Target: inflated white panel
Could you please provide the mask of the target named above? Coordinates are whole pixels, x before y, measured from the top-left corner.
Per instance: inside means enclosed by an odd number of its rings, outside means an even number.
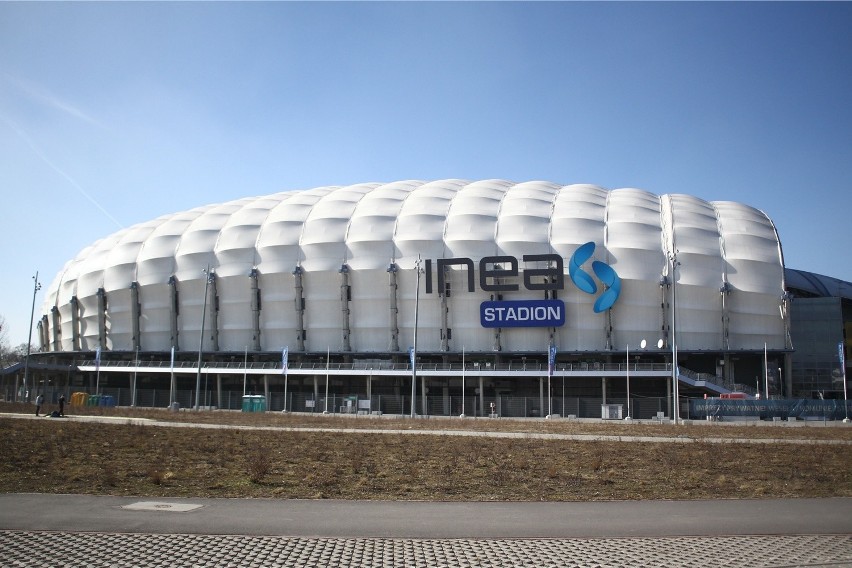
[[[59,307],[60,335],[60,340],[63,350],[68,351],[73,351],[72,319],[71,312],[72,308],[70,304],[64,304]]]
[[[92,295],[90,296],[78,297],[80,312],[79,320],[80,326],[81,350],[86,351],[94,351],[98,346],[99,335],[98,324],[98,300],[96,296]],[[66,340],[70,346],[71,340],[71,336],[66,338],[63,334],[63,347]]]
[[[203,270],[208,266],[215,271],[219,266],[214,252],[222,230],[232,215],[241,209],[249,201],[245,199],[214,206],[208,209],[191,222],[184,232],[175,253],[175,275],[179,281],[191,280],[204,278]]]
[[[225,277],[239,275],[248,275],[257,264],[256,247],[260,228],[272,209],[281,201],[281,197],[272,196],[268,198],[258,198],[247,203],[240,209],[233,213],[222,227],[215,249],[215,254],[217,258],[217,275]]]
[[[324,196],[336,189],[331,186],[303,192],[294,192],[282,194],[282,201],[271,210],[260,230],[257,243],[258,270],[262,273],[272,274],[292,271],[304,259],[299,244],[304,228],[304,224],[314,205]]]
[[[723,348],[722,337],[722,314],[720,293],[717,289],[689,286],[679,284],[677,292],[677,342],[680,350],[705,350],[712,349],[717,350]]]
[[[355,208],[352,214],[346,236],[346,262],[352,270],[369,270],[386,269],[396,255],[393,238],[398,216],[405,200],[422,182],[406,181],[382,185],[364,195]]]
[[[665,265],[665,256],[660,248],[661,238],[659,197],[639,189],[619,189],[611,192],[607,203],[606,258],[602,255],[600,259],[614,267],[622,281],[622,290],[618,300],[611,312],[614,331],[612,340],[614,349],[622,350],[628,347],[638,351],[641,342],[644,338],[648,344],[655,345],[660,337],[660,326],[661,318],[659,281],[662,269]],[[598,330],[593,326],[589,332],[594,334]],[[595,256],[602,252],[596,248]]]
[[[251,305],[251,280],[249,276],[222,276],[217,273],[217,286],[219,313],[218,321],[219,327],[219,345],[221,351],[239,351],[252,346],[254,338]]]
[[[606,249],[610,254],[605,261],[615,268],[622,280],[639,280],[657,282],[665,265],[665,257],[660,248],[661,238],[659,199],[650,193],[635,189],[622,189],[611,192],[607,207]]]
[[[351,288],[352,300],[349,304],[350,312],[350,343],[353,351],[364,352],[388,351],[391,337],[389,299],[390,295],[389,276],[385,268],[375,270],[367,270],[353,271],[350,275],[349,284]]]
[[[107,319],[109,330],[107,337],[108,349],[113,350],[130,351],[135,348],[132,340],[133,330],[131,303],[131,291],[127,289],[119,289],[108,293],[108,302]]]
[[[732,288],[728,298],[730,313],[730,338],[733,349],[760,349],[765,343],[771,348],[784,348],[783,322],[780,317],[781,296],[783,292],[783,268],[777,236],[769,219],[761,212],[749,206],[732,202],[714,202],[718,215],[725,259],[728,267],[728,279]]]
[[[340,275],[335,271],[306,271],[303,276],[304,294],[306,305],[304,322],[307,330],[306,350],[323,352],[327,350],[338,351],[342,349],[343,342],[342,325],[343,319],[341,298],[341,284]]]
[[[297,314],[295,301],[294,276],[289,272],[266,274],[262,273],[259,279],[262,300],[260,317],[261,337],[261,349],[266,350],[280,350],[287,346],[295,350],[297,343]]]
[[[570,185],[562,188],[557,196],[554,206],[551,223],[551,242],[555,252],[567,259],[575,252],[578,247],[587,242],[592,241],[601,246],[604,240],[607,192],[599,187],[584,185]]]
[[[714,202],[718,214],[725,257],[732,270],[729,271],[729,280],[736,289],[746,291],[768,293],[780,296],[782,292],[783,269],[777,237],[770,221],[762,212],[742,204],[729,202]]]
[[[142,286],[167,283],[169,279],[175,272],[175,256],[177,248],[184,233],[193,221],[207,210],[210,206],[168,216],[153,230],[144,243],[139,253],[137,263],[137,281]]]
[[[550,224],[553,201],[560,188],[556,185],[543,182],[531,182],[515,185],[507,191],[501,204],[500,217],[496,233],[496,243],[500,254],[514,256],[520,260],[526,254],[548,254],[552,252],[550,245]]]
[[[570,280],[566,278],[566,288],[558,297],[565,302],[566,310],[566,325],[558,330],[558,346],[560,351],[593,351],[606,349],[606,334],[605,330],[607,322],[605,313],[595,313],[592,308],[596,297],[580,291],[571,284]]]
[[[302,267],[307,271],[331,271],[339,269],[346,261],[346,248],[345,241],[350,219],[358,203],[364,195],[378,184],[364,184],[340,189],[325,196],[316,203],[305,221],[300,243],[303,255]]]
[[[139,254],[143,245],[158,225],[164,222],[165,218],[159,218],[152,221],[134,226],[127,230],[121,239],[110,250],[104,263],[104,288],[107,292],[115,290],[128,288],[136,278]]]
[[[660,303],[660,289],[658,283],[638,280],[623,281],[621,295],[611,311],[614,331],[613,338],[614,348],[623,349],[626,345],[630,345],[631,349],[638,348],[643,338],[650,345],[655,345],[662,336],[660,331],[662,318]]]
[[[141,350],[156,350],[163,351],[171,349],[171,323],[170,286],[166,284],[149,284],[140,290],[139,297],[141,315],[140,320],[140,332],[142,339]]]
[[[77,285],[77,296],[95,295],[98,289],[104,287],[104,273],[108,266],[107,262],[111,251],[122,239],[129,229],[125,229],[119,232],[100,240],[90,249],[77,268],[78,272]],[[68,302],[71,298],[63,300]]]
[[[474,269],[474,279],[476,291],[472,293],[467,291],[467,270],[455,267],[448,271],[448,279],[450,283],[451,295],[447,298],[449,311],[448,327],[453,330],[450,345],[452,349],[459,345],[458,333],[463,338],[470,337],[478,330],[482,337],[477,341],[473,341],[469,348],[484,350],[492,350],[492,342],[493,330],[481,328],[480,323],[479,306],[482,301],[491,300],[491,293],[479,290],[479,271]],[[430,297],[430,301],[437,302],[435,309],[436,320],[434,332],[430,331],[430,339],[437,340],[439,347],[441,342],[440,329],[440,297],[435,294]]]
[[[447,251],[442,255],[449,258],[462,257],[478,259],[484,256],[492,256],[497,254],[497,248],[494,241],[498,216],[502,200],[509,183],[501,180],[489,180],[469,184],[460,190],[452,200],[445,224],[444,239]]]
[[[79,258],[67,262],[61,276],[54,281],[58,286],[57,288],[51,287],[45,300],[45,313],[49,313],[48,303],[51,308],[54,305],[61,306],[71,301],[71,298],[77,294],[77,279],[79,275],[79,269],[81,262]],[[54,300],[54,293],[56,296]]]
[[[406,199],[398,217],[394,240],[398,255],[395,262],[403,269],[412,269],[418,256],[424,259],[434,259],[446,257],[445,251],[444,236],[447,215],[453,198],[466,183],[460,180],[444,180],[446,181],[428,183],[421,186]]]
[[[180,315],[178,319],[179,335],[180,339],[179,343],[182,350],[189,351],[197,350],[199,346],[202,317],[202,312],[207,313],[204,319],[205,329],[203,340],[203,350],[212,350],[211,315],[213,306],[212,293],[208,290],[209,295],[206,306],[206,312],[204,312],[204,299],[205,283],[202,279],[182,281],[179,285],[179,293]]]

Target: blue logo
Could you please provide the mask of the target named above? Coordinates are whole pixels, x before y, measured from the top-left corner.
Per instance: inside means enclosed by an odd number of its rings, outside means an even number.
[[[596,314],[610,309],[619,297],[621,289],[621,279],[612,267],[600,261],[593,261],[592,270],[598,278],[607,288],[596,300],[593,309]],[[597,286],[593,278],[580,267],[593,255],[595,248],[595,242],[588,242],[577,249],[569,261],[569,277],[580,290],[589,294],[596,294]]]

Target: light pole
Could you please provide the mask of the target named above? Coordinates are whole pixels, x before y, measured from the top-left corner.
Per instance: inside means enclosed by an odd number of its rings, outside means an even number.
[[[327,346],[326,374],[325,379],[325,402],[323,414],[328,414],[328,408],[329,386],[330,350],[330,346]]]
[[[415,308],[414,319],[413,344],[411,356],[412,372],[411,410],[411,418],[415,418],[416,378],[417,380],[416,369],[417,346],[419,302],[420,277],[422,273],[421,264],[421,258],[419,254],[415,263],[416,284],[415,291]]]
[[[676,322],[676,312],[677,308],[676,299],[676,293],[677,283],[676,270],[680,263],[677,259],[677,253],[680,252],[676,250],[668,254],[669,259],[672,267],[671,273],[672,277],[672,372],[673,394],[673,416],[674,424],[679,424],[679,384],[678,373],[677,346],[676,335],[677,331]]]
[[[629,362],[629,342],[626,346],[626,378],[627,400],[627,414],[626,419],[630,420],[632,419],[630,397],[630,385]],[[647,343],[645,339],[642,339],[640,343],[640,348],[645,349]]]
[[[212,273],[209,263],[203,271],[205,278],[204,296],[203,301],[201,324],[199,340],[196,391],[196,411],[200,410],[201,380],[202,348],[203,349],[204,332],[208,291],[209,284]]]
[[[547,420],[552,418],[552,402],[551,381],[555,368],[556,350],[556,346],[552,343],[548,348],[548,380],[547,384],[548,394],[548,415],[546,416]]]
[[[38,270],[33,278],[34,280],[34,287],[32,303],[31,316],[29,326],[29,333],[27,337],[26,355],[25,357],[24,378],[25,398],[27,402],[29,398],[28,366],[31,348],[31,341],[35,301],[37,292],[41,289],[41,284],[38,279]]]

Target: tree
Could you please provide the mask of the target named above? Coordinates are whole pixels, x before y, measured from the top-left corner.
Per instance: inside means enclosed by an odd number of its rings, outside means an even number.
[[[11,349],[9,345],[8,334],[8,327],[5,318],[0,314],[0,367],[4,367],[11,363],[7,362],[7,361],[11,354]]]
[[[8,337],[8,327],[4,317],[0,314],[0,368],[6,367],[25,360],[27,349],[27,343],[25,342],[13,347],[10,345]],[[37,352],[38,350],[35,345],[30,344],[30,354]]]

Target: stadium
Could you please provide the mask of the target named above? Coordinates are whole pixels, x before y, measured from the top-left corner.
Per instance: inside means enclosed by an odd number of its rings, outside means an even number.
[[[536,182],[441,180],[333,186],[247,198],[166,215],[104,237],[72,258],[49,285],[37,323],[39,347],[23,372],[7,373],[4,387],[16,396],[24,389],[88,393],[120,405],[237,408],[259,403],[264,410],[442,416],[676,418],[690,414],[688,401],[740,393],[751,398],[844,398],[845,362],[838,363],[838,342],[844,352],[850,297],[849,283],[785,268],[781,239],[770,217],[743,203],[704,200],[684,194],[656,195],[645,190]],[[797,318],[822,334],[803,351],[795,346]]]

